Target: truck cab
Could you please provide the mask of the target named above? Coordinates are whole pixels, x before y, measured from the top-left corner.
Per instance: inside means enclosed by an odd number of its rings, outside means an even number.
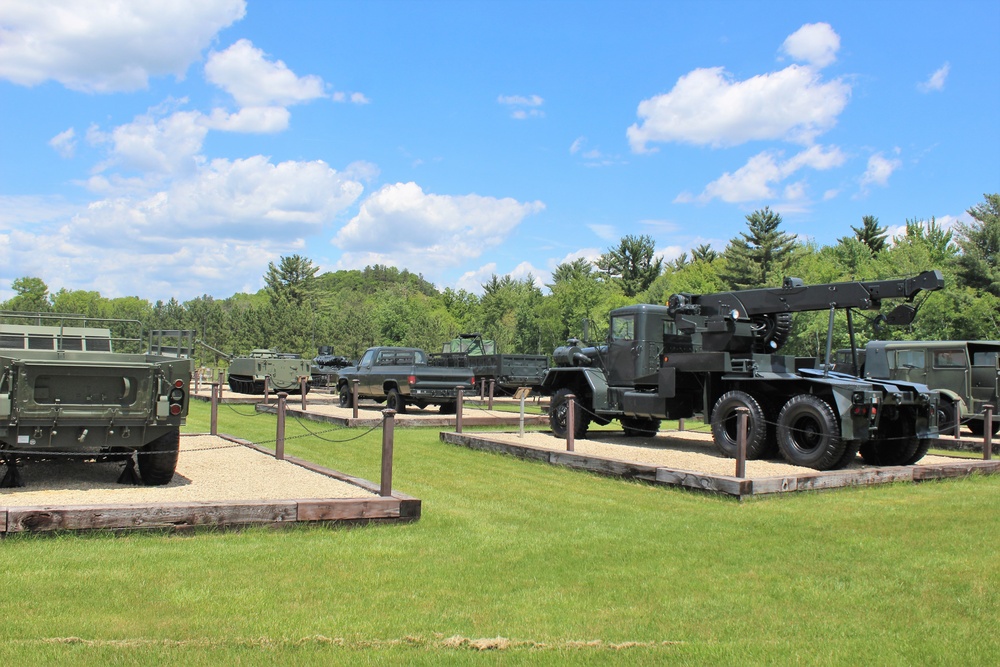
[[[990,404],[995,406],[991,432],[996,435],[1000,430],[1000,341],[877,341],[868,343],[863,354],[862,375],[866,378],[910,381],[925,384],[941,392],[942,400],[939,410],[940,429],[948,433],[958,418],[967,425],[974,434],[982,436],[985,431],[983,405]],[[849,360],[850,351],[841,351],[838,361]]]

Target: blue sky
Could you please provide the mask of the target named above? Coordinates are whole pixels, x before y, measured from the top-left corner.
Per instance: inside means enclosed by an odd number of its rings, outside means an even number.
[[[594,258],[627,234],[649,234],[667,260],[704,242],[720,250],[745,228],[745,215],[766,205],[782,214],[786,231],[829,245],[871,214],[895,232],[914,217],[952,225],[987,194],[1000,190],[1000,1],[942,2],[520,2],[179,0],[95,3],[89,0],[0,0],[0,298],[11,296],[10,282],[21,276],[40,276],[49,286],[163,300],[258,290],[269,262],[291,254],[306,255],[325,271],[388,264],[420,273],[438,286],[478,291],[491,274],[532,275],[543,285],[557,264],[579,257]]]

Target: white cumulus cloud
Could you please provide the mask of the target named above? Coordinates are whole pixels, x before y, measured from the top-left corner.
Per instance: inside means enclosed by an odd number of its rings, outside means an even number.
[[[144,89],[150,77],[172,74],[181,78],[219,31],[242,18],[246,9],[244,0],[151,0],[140,2],[96,2],[92,0],[25,0],[4,2],[0,8],[0,77],[21,85],[31,86],[54,80],[73,90],[102,93]]]
[[[876,185],[882,187],[887,187],[890,176],[903,164],[898,158],[885,157],[882,153],[876,153],[869,157],[866,170],[861,178],[861,182],[862,190],[866,190],[870,185]]]
[[[719,178],[707,185],[702,193],[696,197],[684,192],[674,200],[679,203],[695,202],[706,203],[716,198],[729,203],[735,203],[771,199],[777,196],[775,188],[785,180],[805,168],[822,171],[841,166],[846,162],[846,155],[836,146],[825,147],[816,144],[784,161],[782,151],[764,151],[750,158],[745,165],[734,172],[726,172]],[[786,198],[798,200],[805,196],[805,186],[800,182],[784,186],[783,193]]]
[[[781,140],[807,144],[834,126],[850,97],[851,87],[841,80],[824,81],[814,69],[793,64],[781,71],[756,76],[743,81],[736,81],[721,67],[694,70],[680,78],[670,92],[642,101],[637,109],[640,122],[628,127],[627,136],[634,152],[646,152],[650,143],[676,142],[717,147],[738,145],[753,140]]]
[[[943,90],[948,76],[950,72],[950,64],[946,62],[943,66],[938,69],[925,81],[918,83],[917,88],[919,92],[926,93],[935,92]]]
[[[828,23],[815,23],[813,24],[805,24],[794,33],[788,36],[782,46],[782,50],[794,59],[805,62],[820,68],[828,66],[836,60],[836,54],[840,47],[840,37]]]
[[[205,73],[208,81],[227,91],[241,107],[252,107],[287,106],[312,100],[324,96],[324,84],[320,77],[313,75],[299,77],[280,60],[274,61],[268,60],[263,52],[246,39],[241,39],[222,52],[211,52],[205,65]]]
[[[340,263],[346,267],[363,266],[374,258],[385,264],[403,265],[433,276],[438,274],[442,268],[457,266],[464,260],[479,257],[485,249],[497,246],[504,241],[525,217],[545,209],[541,202],[522,203],[510,198],[498,198],[475,195],[442,195],[426,193],[414,182],[386,185],[371,195],[361,204],[358,214],[339,230],[332,242],[345,252]]]

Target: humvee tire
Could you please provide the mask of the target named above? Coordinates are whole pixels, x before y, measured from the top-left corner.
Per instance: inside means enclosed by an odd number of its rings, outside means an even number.
[[[175,473],[179,450],[179,438],[180,434],[179,429],[170,431],[160,436],[138,450],[137,455],[139,472],[143,484],[147,486],[161,486],[169,483]]]

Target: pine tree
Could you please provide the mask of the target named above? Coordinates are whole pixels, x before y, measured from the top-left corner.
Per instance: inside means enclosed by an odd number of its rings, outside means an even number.
[[[987,291],[1000,297],[1000,194],[984,194],[985,201],[967,211],[975,222],[968,224],[959,222],[956,226],[957,235],[956,242],[963,253],[957,259],[959,279],[963,282],[973,288]]]
[[[741,232],[740,236],[731,240],[722,254],[726,265],[721,274],[724,281],[733,289],[744,289],[764,286],[773,274],[785,271],[798,244],[796,235],[784,233],[780,229],[782,220],[780,215],[766,207],[746,216],[748,232]]]
[[[887,228],[879,226],[878,217],[867,215],[862,218],[862,227],[851,227],[855,234],[855,238],[865,244],[870,250],[873,257],[885,248],[887,236]]]

